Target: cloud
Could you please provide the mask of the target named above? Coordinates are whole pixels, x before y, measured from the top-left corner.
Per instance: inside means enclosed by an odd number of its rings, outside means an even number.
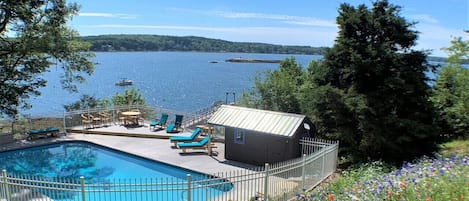
[[[289,24],[306,26],[325,27],[337,27],[335,20],[327,20],[310,17],[297,16],[289,15],[273,14],[263,13],[238,12],[220,11],[210,11],[189,9],[177,8],[170,8],[174,11],[187,13],[188,12],[197,14],[202,15],[208,15],[217,16],[225,18],[240,19],[253,19],[270,20],[279,21],[282,23]]]
[[[162,25],[138,25],[118,24],[103,24],[99,25],[90,25],[85,27],[96,28],[105,28],[126,29],[159,29],[180,30],[186,30],[207,31],[212,31],[231,32],[236,31],[241,28],[237,28],[233,27],[234,28],[226,27],[212,27],[192,26],[182,26]]]
[[[445,26],[426,24],[417,24],[416,26],[418,31],[421,33],[420,35],[424,36],[429,39],[440,40],[445,40],[450,41],[451,37],[463,37],[467,34],[465,34],[463,28],[459,29],[451,28],[443,27]]]
[[[330,27],[337,27],[335,21],[331,20],[325,20],[309,17],[296,16],[288,15],[270,14],[262,13],[255,13],[237,12],[233,12],[217,11],[213,13],[215,14],[215,15],[227,18],[236,18],[255,19],[259,19],[276,20],[280,21],[284,23],[291,24],[311,26]]]
[[[408,17],[413,20],[417,21],[421,23],[426,23],[437,24],[439,21],[435,18],[430,15],[426,14],[412,14],[414,15],[409,15]]]
[[[138,17],[135,15],[126,14],[116,13],[79,13],[79,15],[77,16],[84,17],[96,17],[111,18],[128,19],[135,19]]]
[[[468,35],[462,29],[458,29],[445,27],[437,24],[417,24],[415,29],[420,32],[417,46],[418,48],[429,49],[433,50],[431,55],[440,56],[447,56],[446,53],[441,50],[441,48],[448,47],[450,46],[450,42],[453,37],[464,37]]]

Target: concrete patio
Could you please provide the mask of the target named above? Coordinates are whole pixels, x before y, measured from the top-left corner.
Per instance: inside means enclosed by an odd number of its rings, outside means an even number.
[[[225,144],[220,142],[215,142],[216,147],[212,155],[207,154],[207,150],[190,150],[190,152],[184,154],[178,149],[167,139],[171,136],[188,136],[193,132],[190,128],[174,134],[168,134],[165,130],[151,131],[148,126],[142,126],[133,128],[117,125],[113,125],[90,129],[83,129],[81,126],[70,130],[71,132],[59,136],[33,140],[20,140],[0,147],[0,151],[36,146],[58,142],[71,141],[84,141],[89,142],[164,163],[198,172],[223,178],[227,178],[233,185],[232,189],[213,199],[216,200],[249,200],[256,196],[262,196],[267,195],[275,197],[280,197],[286,200],[294,196],[293,193],[298,192],[301,186],[302,178],[306,179],[303,183],[310,185],[317,185],[325,177],[330,174],[330,171],[318,170],[321,174],[316,171],[309,171],[308,175],[301,176],[302,173],[297,172],[303,167],[336,167],[332,165],[320,164],[329,161],[335,162],[335,160],[325,159],[314,154],[303,159],[303,164],[297,164],[298,160],[292,162],[276,164],[274,171],[267,174],[263,168],[257,168],[251,165],[225,159]],[[326,154],[330,152],[318,152],[318,154]],[[269,186],[268,191],[263,187]],[[290,167],[293,163],[294,168]],[[306,165],[305,161],[309,161]]]
[[[89,129],[76,128],[72,129],[72,133],[64,134],[62,136],[55,138],[54,137],[34,140],[23,140],[2,146],[0,151],[22,148],[63,141],[86,141],[139,156],[149,159],[207,174],[230,171],[241,170],[252,167],[251,165],[224,159],[224,143],[218,142],[214,142],[215,146],[212,155],[208,155],[207,150],[188,150],[186,154],[172,145],[168,138],[171,136],[187,136],[191,135],[192,131],[187,129],[180,132],[170,134],[163,130],[151,131],[148,126],[144,126],[133,128],[126,127],[118,125],[112,125],[112,126]]]

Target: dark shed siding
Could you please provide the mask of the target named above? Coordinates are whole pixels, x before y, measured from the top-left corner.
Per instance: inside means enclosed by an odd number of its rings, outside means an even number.
[[[299,157],[301,156],[300,148],[298,138],[299,134],[292,137],[288,137],[250,131],[245,130],[245,139],[244,144],[238,144],[234,142],[236,128],[226,127],[225,130],[225,159],[232,160],[257,165],[263,165],[266,163],[273,163]]]

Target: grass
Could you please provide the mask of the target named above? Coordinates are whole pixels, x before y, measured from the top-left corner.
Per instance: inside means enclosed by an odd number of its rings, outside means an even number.
[[[319,187],[311,191],[298,193],[296,200],[362,200],[379,201],[384,200],[397,201],[404,200],[408,201],[419,200],[429,201],[444,200],[469,200],[469,141],[458,140],[441,145],[441,152],[434,158],[425,157],[412,163],[406,162],[401,168],[391,168],[380,162],[376,162],[362,165],[357,168],[352,168],[342,172],[341,176],[330,183]]]
[[[440,145],[439,147],[440,149],[440,154],[445,157],[449,157],[454,155],[459,156],[469,155],[469,140],[455,140]]]

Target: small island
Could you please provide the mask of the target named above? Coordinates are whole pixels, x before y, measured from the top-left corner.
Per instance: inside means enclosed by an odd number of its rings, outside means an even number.
[[[244,58],[238,57],[240,58],[233,58],[225,60],[227,62],[232,62],[249,63],[280,63],[281,61],[282,60],[265,59],[258,59],[248,58]]]

